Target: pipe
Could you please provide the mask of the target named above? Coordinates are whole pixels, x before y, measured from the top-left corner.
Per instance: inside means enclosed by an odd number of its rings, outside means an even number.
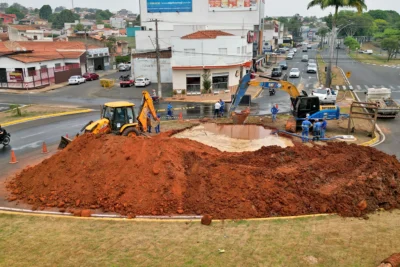
[[[302,138],[302,136],[297,134],[288,132],[286,131],[281,130],[277,130],[270,133],[273,134],[284,133],[295,137]],[[336,137],[328,138],[319,138],[319,141],[328,141],[338,139],[343,139],[343,137],[339,136],[334,136]],[[313,141],[312,138],[309,138],[309,140]]]

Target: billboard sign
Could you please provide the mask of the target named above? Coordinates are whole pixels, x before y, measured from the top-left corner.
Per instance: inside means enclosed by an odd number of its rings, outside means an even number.
[[[162,13],[181,12],[192,12],[192,0],[147,0],[147,12],[150,13]]]
[[[214,12],[235,11],[249,11],[249,10],[253,11],[258,9],[258,5],[260,0],[208,0],[209,6],[209,11]]]
[[[24,80],[23,76],[21,72],[12,72],[9,74],[10,80],[11,81],[15,81],[20,82]]]

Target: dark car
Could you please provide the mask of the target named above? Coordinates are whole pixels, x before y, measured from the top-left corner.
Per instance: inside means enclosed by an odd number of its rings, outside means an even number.
[[[302,52],[308,52],[307,46],[306,48],[305,46],[302,50]]]
[[[287,62],[285,61],[283,61],[279,63],[279,67],[280,66],[282,70],[287,70],[288,68]]]
[[[95,73],[86,73],[81,76],[83,77],[87,80],[85,81],[89,81],[98,80],[99,79],[99,75]]]
[[[271,76],[274,77],[280,77],[282,75],[282,71],[281,67],[274,67],[272,70]]]

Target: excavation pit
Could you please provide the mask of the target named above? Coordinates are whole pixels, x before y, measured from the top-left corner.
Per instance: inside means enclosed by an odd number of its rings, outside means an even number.
[[[206,123],[194,127],[174,135],[175,138],[187,138],[204,144],[218,149],[224,152],[234,152],[255,151],[264,146],[278,146],[283,148],[293,146],[292,140],[272,134],[272,129],[265,129],[264,127],[256,125],[242,125],[224,124]]]

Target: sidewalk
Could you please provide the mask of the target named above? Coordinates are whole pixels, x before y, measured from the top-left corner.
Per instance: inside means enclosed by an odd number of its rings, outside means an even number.
[[[58,89],[64,87],[68,85],[68,82],[63,82],[65,83],[55,84],[49,84],[51,85],[44,88],[38,89],[25,90],[23,89],[17,89],[19,90],[13,89],[0,89],[0,93],[22,94],[35,94],[50,91]],[[108,75],[113,74],[117,72],[117,70],[108,70],[110,71],[106,71],[99,73],[98,73],[100,78]]]

